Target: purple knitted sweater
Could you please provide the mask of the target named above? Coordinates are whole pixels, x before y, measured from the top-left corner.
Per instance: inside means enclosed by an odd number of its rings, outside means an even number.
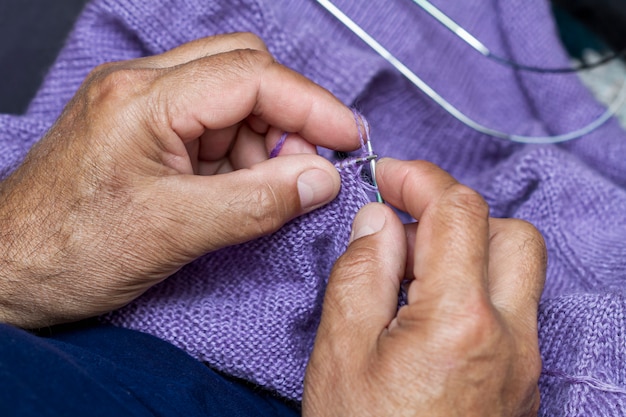
[[[540,310],[540,345],[545,368],[540,382],[543,416],[573,416],[626,415],[626,134],[613,120],[581,139],[561,145],[521,145],[482,135],[455,121],[311,0],[95,0],[87,7],[64,49],[25,116],[0,115],[0,175],[5,176],[20,162],[29,148],[48,129],[89,71],[99,63],[156,54],[198,37],[234,31],[252,31],[262,37],[278,60],[329,89],[346,104],[355,106],[369,119],[377,154],[404,159],[432,160],[481,193],[490,204],[493,216],[522,218],[533,222],[544,234],[549,250],[548,278]],[[336,202],[293,222],[274,235],[207,255],[156,287],[130,305],[104,318],[113,323],[151,333],[167,340],[222,371],[255,382],[294,400],[301,397],[303,375],[318,321],[325,282],[333,262],[345,248],[353,215],[367,199],[356,171],[344,170],[342,191]],[[411,2],[400,0],[338,0],[334,2],[460,110],[485,125],[518,134],[556,134],[578,129],[604,111],[573,75],[546,75],[516,72],[486,59],[462,43]],[[546,0],[469,0],[435,3],[497,53],[524,63],[546,67],[567,66],[567,58],[557,39]]]

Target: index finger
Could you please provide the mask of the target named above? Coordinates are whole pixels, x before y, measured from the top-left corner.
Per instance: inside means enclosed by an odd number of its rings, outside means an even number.
[[[358,133],[352,112],[328,91],[299,74],[279,64],[266,52],[255,50],[235,50],[202,58],[174,68],[163,75],[154,89],[165,102],[160,108],[165,111],[169,126],[183,141],[198,138],[206,130],[221,129],[235,125],[251,115],[264,121],[269,125],[288,132],[296,132],[312,144],[339,150],[353,150],[359,146]]]
[[[421,161],[406,161],[382,160],[378,167],[377,179],[382,195],[389,203],[407,212],[419,221],[415,238],[413,273],[416,280],[409,289],[409,304],[418,300],[437,300],[450,296],[456,303],[463,304],[476,298],[488,296],[487,285],[487,275],[489,244],[489,212],[487,204],[476,192],[460,184],[449,174],[432,164]]]
[[[126,67],[162,69],[182,65],[188,62],[212,55],[239,49],[251,49],[268,52],[267,47],[261,38],[250,32],[234,32],[236,33],[219,34],[193,40],[166,51],[160,54],[142,57],[127,61],[123,61],[116,63],[116,65]]]

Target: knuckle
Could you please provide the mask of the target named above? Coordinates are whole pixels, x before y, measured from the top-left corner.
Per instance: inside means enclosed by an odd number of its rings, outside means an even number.
[[[106,62],[96,66],[96,67],[91,70],[86,79],[88,81],[92,81],[97,80],[116,70],[116,69],[120,67],[120,62]]]
[[[244,199],[237,197],[241,204],[246,204],[242,211],[247,213],[244,219],[244,230],[251,230],[258,236],[268,234],[277,231],[291,216],[290,203],[281,195],[277,194],[272,186],[265,183],[250,189]]]
[[[129,68],[122,68],[118,65],[114,64],[104,64],[96,69],[94,74],[88,79],[90,80],[87,95],[88,103],[94,105],[99,105],[103,103],[110,103],[117,105],[127,103],[129,98],[136,94],[139,90],[148,76],[148,70]]]
[[[236,63],[235,67],[248,70],[249,69],[258,66],[264,67],[273,64],[275,61],[272,55],[265,51],[253,49],[239,49],[229,52],[229,59],[232,58],[233,62]]]
[[[405,164],[407,169],[412,171],[412,176],[435,177],[441,175],[449,175],[443,169],[436,164],[432,162],[425,160],[412,160],[408,161],[402,161],[403,164]]]
[[[502,327],[501,322],[494,308],[485,296],[477,294],[474,298],[469,295],[460,315],[456,317],[455,324],[452,331],[449,335],[453,346],[459,347],[459,353],[463,354],[469,351],[488,351],[494,348],[499,348],[495,345],[499,339],[502,332]]]
[[[511,239],[518,243],[520,250],[533,260],[538,260],[545,267],[547,260],[547,247],[543,236],[536,227],[527,221],[516,219],[511,219],[511,225],[510,229],[512,234]]]
[[[344,322],[353,322],[362,316],[362,306],[357,305],[353,302],[354,298],[354,294],[359,294],[366,290],[365,286],[368,285],[368,281],[363,279],[363,277],[372,276],[379,276],[381,272],[375,269],[377,252],[374,248],[361,244],[356,244],[342,255],[336,262],[331,271],[329,281],[329,287],[325,301],[325,308],[334,310],[336,316],[344,318],[336,323],[342,328]]]
[[[489,214],[489,206],[480,194],[474,190],[460,183],[455,183],[445,190],[441,200],[443,204],[456,212],[464,213],[472,217],[487,218]]]
[[[336,262],[331,273],[336,281],[343,281],[352,282],[355,277],[367,274],[371,274],[375,273],[374,266],[380,264],[376,260],[380,252],[376,248],[362,244],[364,242],[354,242],[351,246],[344,254],[342,254]]]
[[[439,209],[443,216],[451,221],[458,221],[462,224],[473,223],[480,221],[486,221],[489,216],[489,206],[479,193],[462,184],[456,183],[446,188],[438,202]]]
[[[238,32],[233,34],[232,35],[233,45],[233,49],[250,49],[268,52],[268,49],[264,41],[257,35],[251,32]]]
[[[525,288],[529,295],[533,297],[533,301],[538,303],[540,298],[545,279],[548,260],[548,255],[547,246],[541,233],[530,223],[523,220],[515,219],[506,219],[504,232],[499,238],[499,244],[503,246],[508,253],[508,257],[511,267],[516,267],[518,272],[519,277],[525,284]]]

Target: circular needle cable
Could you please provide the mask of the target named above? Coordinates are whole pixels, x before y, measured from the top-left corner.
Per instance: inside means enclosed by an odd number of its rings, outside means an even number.
[[[475,50],[484,56],[494,61],[513,68],[530,72],[558,74],[571,73],[592,69],[603,65],[626,54],[626,49],[617,52],[613,52],[593,63],[581,63],[575,66],[550,68],[539,67],[520,63],[515,61],[495,54],[483,43],[461,26],[439,9],[427,0],[411,0],[445,27]]]
[[[590,133],[604,124],[616,113],[626,98],[626,78],[623,82],[619,92],[614,100],[600,116],[582,128],[564,134],[545,136],[532,136],[512,134],[485,126],[475,121],[463,113],[445,99],[363,29],[329,0],[315,0],[324,8],[408,79],[413,84],[456,119],[472,129],[487,135],[520,143],[549,144],[564,142],[579,138]],[[484,45],[459,25],[455,23],[444,14],[429,3],[422,0],[412,0],[416,2],[427,3],[439,13],[439,17],[445,21],[454,23],[451,30],[465,40],[480,52],[481,48],[488,53],[491,53]]]

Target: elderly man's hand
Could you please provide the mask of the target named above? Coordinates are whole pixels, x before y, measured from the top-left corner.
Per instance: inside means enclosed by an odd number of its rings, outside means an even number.
[[[531,225],[521,221],[488,218],[488,206],[479,195],[458,183],[446,173],[428,163],[384,160],[379,164],[377,179],[384,198],[393,205],[409,213],[420,222],[405,229],[389,207],[375,203],[367,206],[358,214],[353,227],[353,239],[346,253],[338,260],[329,280],[321,323],[306,377],[303,410],[304,416],[464,416],[531,416],[537,413],[539,402],[537,383],[541,367],[537,337],[537,309],[544,282],[546,253],[542,237]],[[408,289],[408,304],[397,311],[397,294],[404,278],[413,279]]]
[[[348,151],[358,147],[358,134],[352,113],[328,92],[299,75],[276,63],[261,40],[250,34],[234,34],[199,40],[155,57],[103,65],[92,72],[50,132],[31,151],[22,166],[0,186],[0,260],[0,320],[28,328],[75,320],[110,311],[127,303],[192,260],[208,252],[270,233],[291,219],[333,200],[341,185],[335,167],[315,154],[315,144]],[[268,151],[277,143],[282,131],[293,132],[278,158],[268,160]]]

